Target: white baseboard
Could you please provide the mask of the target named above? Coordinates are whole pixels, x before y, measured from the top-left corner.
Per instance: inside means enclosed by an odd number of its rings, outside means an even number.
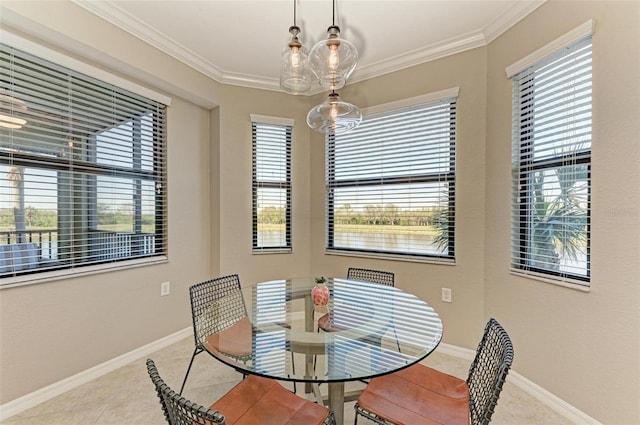
[[[512,369],[509,373],[508,381],[539,401],[560,415],[566,418],[575,424],[588,425],[602,425],[601,423],[558,397],[552,393],[539,386],[514,370]],[[441,343],[437,349],[440,353],[472,361],[475,355],[475,351],[468,349],[447,344]]]
[[[108,373],[172,344],[192,335],[192,328],[189,327],[108,361],[67,378],[7,403],[0,405],[0,423],[8,418]],[[509,381],[559,414],[576,424],[593,425],[602,425],[602,424],[526,378],[512,369],[509,374]],[[443,354],[471,361],[476,351],[447,344],[441,343],[437,350]]]
[[[475,351],[473,350],[460,347],[444,343],[440,343],[437,348],[437,351],[443,354],[448,355],[470,361],[472,361],[475,355]]]
[[[559,414],[576,424],[587,425],[602,425],[602,423],[591,417],[563,400],[552,393],[539,386],[517,372],[513,370],[509,372],[509,381],[524,391],[529,395],[535,398]]]
[[[192,327],[189,327],[172,334],[98,365],[40,389],[6,403],[0,406],[0,423],[10,417],[15,415],[88,382],[98,378],[121,367],[181,340],[191,335],[193,331]]]

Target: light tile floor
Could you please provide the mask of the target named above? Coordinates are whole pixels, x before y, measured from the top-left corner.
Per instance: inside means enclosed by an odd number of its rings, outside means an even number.
[[[1,425],[60,425],[91,424],[96,425],[161,424],[165,423],[159,402],[146,370],[145,359],[140,359],[99,378],[3,421]],[[562,425],[571,423],[512,384],[507,380],[492,421],[492,425]],[[241,379],[241,375],[211,357],[205,352],[196,357],[183,395],[195,402],[208,406],[234,386]],[[175,390],[179,390],[193,350],[193,339],[189,337],[156,352],[149,356],[154,360],[161,376]],[[465,379],[469,365],[468,361],[435,352],[423,362],[428,365]],[[353,401],[345,406],[345,424],[352,424],[354,415]],[[358,423],[364,425],[372,422],[360,418]],[[353,386],[364,385],[354,382]]]

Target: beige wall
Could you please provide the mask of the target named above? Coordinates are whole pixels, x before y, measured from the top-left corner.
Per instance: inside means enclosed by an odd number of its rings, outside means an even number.
[[[220,245],[219,254],[221,267],[220,274],[238,273],[243,284],[255,283],[262,280],[307,275],[309,266],[309,166],[309,130],[305,121],[308,104],[307,98],[260,90],[228,86],[222,89],[220,112],[220,191]],[[292,160],[293,220],[292,224],[293,252],[286,254],[252,254],[252,139],[250,114],[254,114],[295,119],[292,140]]]
[[[486,215],[486,265],[485,316],[494,315],[510,330],[515,346],[515,370],[584,412],[606,424],[640,424],[640,152],[638,139],[640,125],[640,2],[587,2],[549,1],[488,46],[488,85],[487,158],[486,203],[491,212]],[[591,250],[592,268],[591,292],[585,293],[515,276],[509,274],[510,139],[511,85],[504,68],[590,19],[596,20],[593,41],[593,130]]]
[[[136,348],[189,325],[188,285],[213,275],[239,273],[243,284],[284,276],[325,275],[343,276],[350,265],[395,271],[398,286],[432,302],[445,323],[445,343],[474,349],[487,317],[494,316],[506,326],[515,341],[515,370],[598,420],[613,424],[640,423],[640,349],[640,225],[639,74],[639,2],[570,2],[550,0],[488,46],[345,87],[340,93],[345,100],[366,107],[458,86],[456,266],[329,255],[324,254],[324,143],[321,136],[309,131],[304,122],[307,109],[324,99],[324,94],[308,98],[218,84],[68,2],[9,2],[15,25],[33,35],[72,46],[101,64],[105,57],[127,64],[133,77],[178,96],[169,111],[169,230],[170,261],[166,264],[59,281],[0,291],[0,403],[4,403]],[[585,293],[509,275],[509,247],[511,86],[503,68],[592,17],[597,22],[594,37],[594,94],[592,291]],[[295,119],[293,147],[293,250],[291,254],[251,255],[251,113]],[[453,304],[440,303],[440,287],[453,288]],[[172,281],[172,295],[159,298],[159,282]]]
[[[445,331],[443,342],[474,349],[483,329],[484,255],[484,184],[485,154],[486,48],[479,48],[461,54],[420,65],[398,72],[345,87],[340,93],[342,98],[363,108],[455,87],[460,87],[457,107],[456,174],[456,266],[372,259],[324,254],[324,144],[320,135],[314,135],[311,141],[312,173],[311,221],[312,225],[311,269],[314,275],[329,275],[344,276],[349,266],[374,268],[394,271],[397,286],[427,300],[434,305],[443,320]],[[453,303],[440,302],[442,287],[453,288]]]
[[[188,285],[211,276],[209,257],[210,248],[209,169],[208,156],[209,113],[205,110],[175,97],[168,114],[168,149],[169,239],[170,259],[167,263],[0,290],[0,403],[4,403],[80,372],[185,328],[190,324]],[[160,298],[160,282],[171,281],[171,295]]]
[[[216,154],[210,150],[210,115],[208,110],[175,96],[168,112],[168,195],[169,261],[163,264],[65,279],[0,290],[0,403],[1,405],[190,326],[188,286],[217,273],[210,260],[211,241],[217,231],[211,228],[211,210],[210,155]],[[114,62],[127,61],[137,68],[136,75],[183,82],[182,93],[208,93],[212,97],[204,103],[213,103],[219,85],[198,73],[99,19],[70,2],[3,2],[2,25],[5,30],[9,22],[23,31],[23,35],[44,36],[45,40],[54,40],[84,52],[93,49],[103,58],[114,54]],[[171,295],[160,298],[160,282],[171,281]]]

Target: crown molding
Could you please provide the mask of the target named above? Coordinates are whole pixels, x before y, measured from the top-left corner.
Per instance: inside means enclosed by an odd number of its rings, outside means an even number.
[[[350,82],[356,82],[365,80],[401,70],[409,67],[435,60],[486,45],[486,40],[482,31],[471,33],[418,49],[356,69],[353,75],[350,79]]]
[[[138,38],[148,44],[156,48],[169,55],[218,82],[222,82],[225,73],[216,66],[190,50],[181,44],[166,36],[125,11],[114,2],[109,1],[71,0],[72,2]]]
[[[222,78],[217,81],[223,84],[252,88],[277,91],[281,91],[279,79],[269,78],[252,75],[229,73],[223,73]]]
[[[224,84],[275,91],[281,91],[278,80],[254,75],[238,74],[224,71],[179,43],[154,29],[125,11],[112,0],[101,1],[79,0],[71,0],[72,2],[129,33],[218,82]],[[356,69],[350,80],[351,83],[362,81],[410,67],[487,45],[544,3],[547,0],[519,1],[496,19],[487,27],[462,36],[418,49]],[[313,89],[306,95],[312,95],[321,92],[321,88]]]
[[[515,4],[492,22],[484,29],[484,33],[487,45],[490,43],[547,1],[545,0],[533,0],[535,1],[518,2]]]

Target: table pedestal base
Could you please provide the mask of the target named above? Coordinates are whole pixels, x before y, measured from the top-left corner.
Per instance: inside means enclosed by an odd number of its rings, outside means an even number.
[[[324,396],[321,394],[319,384],[315,383],[309,383],[310,387],[311,387],[309,392],[312,392],[317,403],[326,406],[334,412],[337,425],[344,425],[344,403],[347,402],[356,401],[359,396],[362,392],[362,390],[353,390],[345,392],[344,389],[344,382],[334,382],[328,384],[329,396]]]

